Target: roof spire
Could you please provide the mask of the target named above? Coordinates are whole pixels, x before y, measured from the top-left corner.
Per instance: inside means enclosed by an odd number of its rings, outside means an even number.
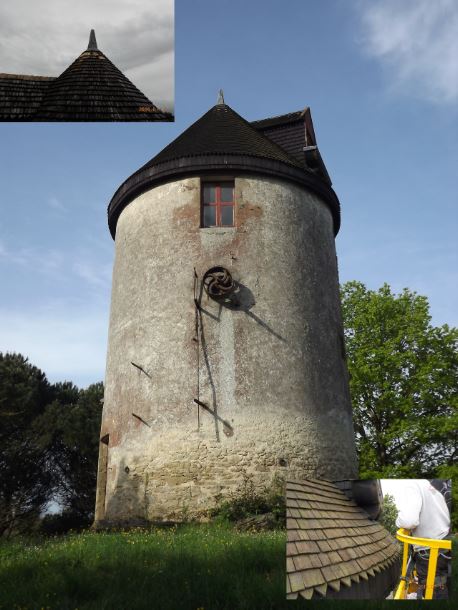
[[[94,29],[91,29],[88,47],[87,50],[98,50],[96,38]]]
[[[222,89],[220,89],[219,92],[218,96],[217,105],[224,105],[225,103],[224,98],[224,94]]]

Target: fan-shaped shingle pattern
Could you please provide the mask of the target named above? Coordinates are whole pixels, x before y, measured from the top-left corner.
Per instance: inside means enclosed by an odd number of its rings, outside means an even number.
[[[49,86],[34,120],[43,121],[161,121],[174,120],[171,114],[160,111],[100,50],[87,49],[56,79]]]
[[[308,599],[319,597],[325,597],[328,590],[336,591],[371,578],[387,569],[399,560],[399,544],[380,523],[370,520],[367,514],[332,483],[328,481],[311,479],[299,482],[288,482],[286,488],[287,524],[287,597],[292,600],[300,596]]]
[[[218,104],[213,107],[194,123],[143,167],[156,165],[184,157],[190,157],[204,155],[243,155],[279,161],[295,167],[303,167],[298,162],[279,146],[260,133],[247,121],[226,104]]]
[[[28,120],[31,114],[35,113],[41,104],[46,91],[50,84],[56,78],[39,76],[10,74],[0,73],[0,121],[13,121]]]

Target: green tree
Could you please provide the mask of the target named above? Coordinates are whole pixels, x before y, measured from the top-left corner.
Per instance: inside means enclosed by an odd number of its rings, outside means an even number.
[[[398,510],[395,503],[393,496],[389,494],[385,494],[383,498],[382,510],[381,514],[380,521],[389,532],[395,537],[397,529],[396,521],[398,514]]]
[[[37,420],[44,412],[46,405],[52,397],[52,389],[43,372],[29,363],[26,358],[18,354],[0,354],[0,532],[0,536],[7,536],[14,532],[29,529],[38,517],[48,500],[51,486],[51,476],[47,466],[46,453],[42,451],[34,425]]]
[[[447,326],[435,327],[431,325],[427,298],[405,289],[396,296],[386,284],[377,291],[368,290],[361,282],[348,282],[341,289],[347,355],[357,446],[360,462],[361,477],[427,477],[436,475],[439,467],[452,466],[456,463],[458,438],[457,391],[457,356],[458,330]]]
[[[34,527],[50,500],[57,500],[65,513],[65,521],[74,524],[89,524],[93,517],[95,498],[100,422],[102,409],[103,383],[98,383],[90,386],[86,389],[79,389],[71,382],[50,384],[42,371],[30,364],[24,356],[17,354],[0,354],[0,536],[8,536],[12,533],[25,532]]]
[[[439,468],[437,473],[438,477],[436,478],[451,479],[452,481],[452,500],[451,523],[451,532],[455,534],[455,536],[458,531],[458,464],[451,465],[444,465]]]
[[[102,409],[103,387],[102,382],[91,385],[86,389],[79,389],[69,382],[54,385],[54,399],[36,423],[43,449],[47,452],[49,468],[53,475],[53,495],[57,497],[64,512],[69,513],[82,523],[89,524],[93,518],[95,499],[100,426]]]

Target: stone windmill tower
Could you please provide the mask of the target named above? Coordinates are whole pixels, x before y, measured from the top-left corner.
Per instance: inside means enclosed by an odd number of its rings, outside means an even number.
[[[309,110],[249,123],[221,101],[121,185],[108,206],[109,225],[116,247],[98,478],[96,521],[124,522],[179,518],[183,511],[193,514],[206,509],[238,487],[246,475],[257,485],[267,485],[276,474],[295,479],[311,475],[333,479],[352,478],[357,470],[342,328],[334,238],[340,225],[339,204],[317,148]]]

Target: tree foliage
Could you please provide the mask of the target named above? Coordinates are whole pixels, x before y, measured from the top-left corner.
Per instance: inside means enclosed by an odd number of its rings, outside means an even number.
[[[398,510],[395,503],[393,496],[389,494],[384,494],[381,514],[380,521],[389,532],[395,537],[397,530],[396,521],[398,514]]]
[[[458,532],[458,464],[454,463],[456,464],[450,465],[444,465],[438,468],[437,474],[439,478],[448,479],[452,479],[452,500],[451,523],[451,531],[455,533]]]
[[[27,529],[34,523],[47,501],[52,478],[46,466],[46,455],[40,449],[34,424],[43,412],[52,395],[52,390],[43,372],[28,363],[27,359],[18,354],[0,354],[0,535],[7,536],[12,532]]]
[[[447,326],[435,327],[431,325],[427,298],[405,289],[398,296],[392,293],[387,283],[377,291],[368,290],[361,282],[348,282],[341,288],[346,345],[357,447],[360,461],[360,476],[365,477],[425,477],[435,474],[440,466],[451,466],[456,462],[458,437],[457,394],[457,356],[458,330]]]
[[[29,363],[26,358],[18,354],[0,354],[0,441],[2,449],[0,453],[0,536],[31,529],[49,502],[56,499],[72,521],[89,524],[93,516],[95,497],[98,450],[98,438],[102,408],[103,384],[98,383],[81,390],[70,382],[50,384],[44,373]]]
[[[85,389],[79,389],[70,382],[54,384],[54,399],[47,407],[44,413],[37,421],[36,426],[40,433],[40,442],[48,457],[48,467],[53,476],[53,495],[58,498],[60,504],[66,512],[88,524],[92,521],[94,511],[100,423],[102,409],[101,400],[103,396],[103,383],[94,384]]]

